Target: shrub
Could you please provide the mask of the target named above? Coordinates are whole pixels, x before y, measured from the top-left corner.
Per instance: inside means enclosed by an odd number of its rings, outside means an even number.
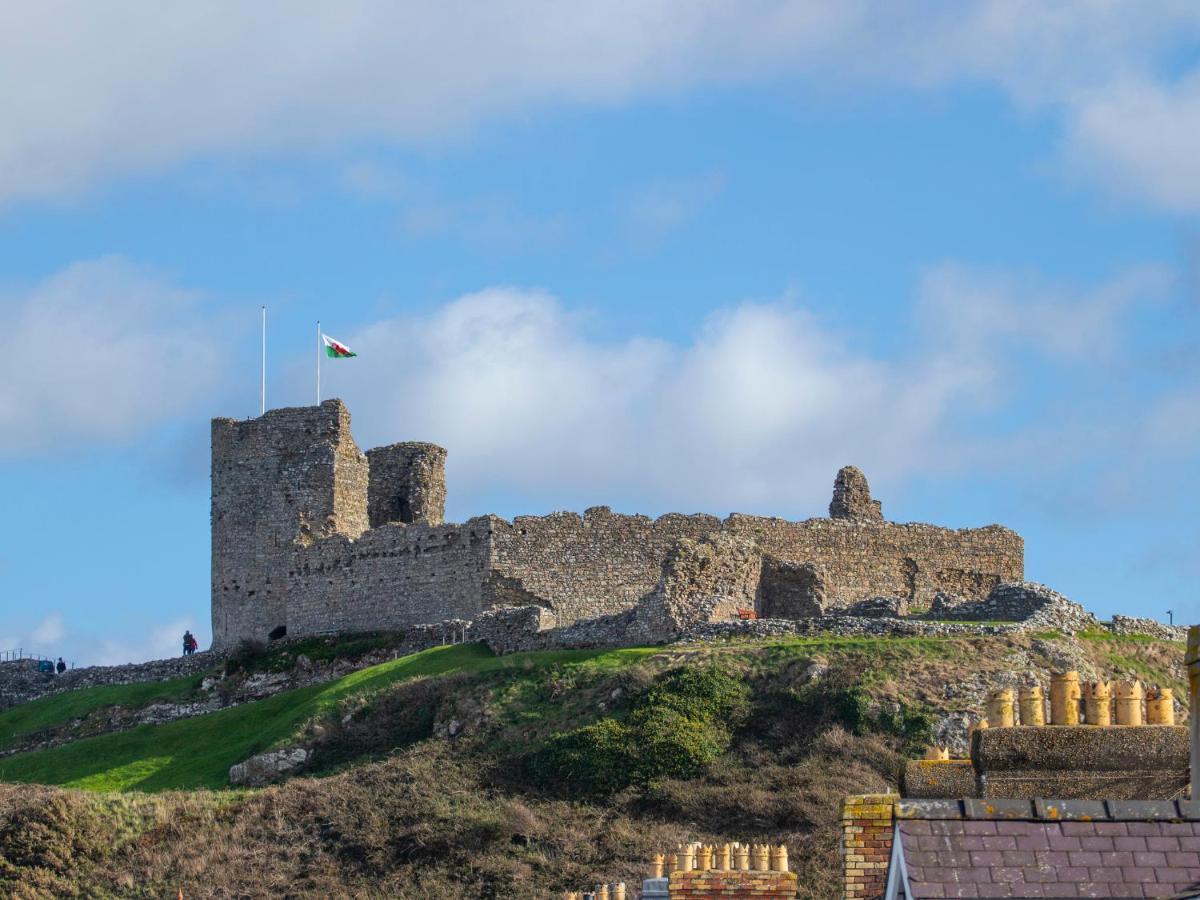
[[[249,639],[244,639],[238,643],[225,660],[225,674],[230,675],[239,671],[252,671],[259,665],[268,652],[265,644],[260,641]]]
[[[731,730],[745,722],[749,711],[749,689],[744,680],[722,668],[710,665],[702,667],[690,667],[677,670],[649,689],[639,703],[639,707],[659,708],[675,711],[685,718],[702,722],[726,723]]]
[[[632,765],[626,777],[628,782],[641,787],[651,787],[668,778],[688,779],[693,777],[722,754],[730,743],[730,732],[716,723],[687,717],[675,710],[648,707],[637,710],[631,718],[629,733],[636,743],[631,749]]]
[[[633,752],[636,743],[626,725],[612,718],[605,718],[594,723],[568,732],[553,735],[533,758],[531,767],[533,776],[544,785],[558,788],[573,787],[589,793],[608,794],[627,786],[634,765]]]
[[[749,688],[732,673],[714,666],[679,669],[667,675],[642,694],[625,723],[609,716],[585,727],[554,735],[532,759],[532,774],[540,783],[559,788],[570,787],[589,793],[611,793],[632,785],[648,788],[667,778],[690,778],[722,754],[730,744],[732,731],[746,720],[749,709]]]

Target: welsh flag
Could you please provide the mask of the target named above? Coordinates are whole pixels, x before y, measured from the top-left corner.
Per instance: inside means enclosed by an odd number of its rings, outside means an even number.
[[[357,354],[349,349],[347,346],[323,333],[321,336],[324,344],[327,356],[331,358],[346,358],[355,357]]]

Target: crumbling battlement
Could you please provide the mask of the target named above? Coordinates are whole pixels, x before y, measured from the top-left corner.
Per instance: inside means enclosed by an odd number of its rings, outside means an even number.
[[[559,627],[638,609],[647,638],[672,630],[654,628],[647,618],[657,602],[674,627],[734,617],[738,610],[791,618],[837,612],[867,598],[889,596],[917,609],[928,607],[939,592],[982,601],[997,584],[1023,578],[1023,542],[1017,534],[999,526],[961,530],[885,521],[862,473],[848,466],[839,473],[831,517],[796,521],[737,514],[727,516],[666,514],[655,519],[593,507],[585,512],[515,517],[511,522],[490,514],[459,524],[443,524],[445,450],[432,444],[402,443],[361,453],[350,434],[350,414],[339,400],[312,407],[274,410],[252,421],[213,420],[212,581],[214,647],[227,647],[244,638],[401,628],[452,619],[472,619],[491,608],[539,606],[550,611]]]

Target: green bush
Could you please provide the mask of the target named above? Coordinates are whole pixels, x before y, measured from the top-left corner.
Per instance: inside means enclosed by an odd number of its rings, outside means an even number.
[[[635,743],[627,726],[613,718],[604,718],[588,726],[553,735],[532,759],[532,773],[537,780],[550,787],[563,788],[572,787],[588,793],[604,794],[611,793],[628,785],[630,774],[634,767],[633,750]]]
[[[675,711],[685,718],[701,722],[725,723],[731,730],[744,723],[749,711],[749,689],[744,680],[722,668],[712,665],[703,667],[690,667],[677,670],[649,689],[638,704],[639,708],[648,707]]]
[[[610,793],[629,786],[649,787],[667,778],[691,778],[729,747],[733,730],[745,722],[749,709],[749,688],[735,675],[714,666],[681,669],[664,676],[640,697],[625,722],[609,717],[587,726],[553,736],[531,760],[532,775],[543,784],[560,789],[571,788],[589,793]]]
[[[731,738],[730,732],[716,723],[689,718],[672,709],[640,709],[631,716],[632,725],[629,732],[634,741],[632,766],[627,776],[628,782],[641,787],[650,787],[667,778],[689,779],[695,776],[706,766],[715,760],[728,748]]]

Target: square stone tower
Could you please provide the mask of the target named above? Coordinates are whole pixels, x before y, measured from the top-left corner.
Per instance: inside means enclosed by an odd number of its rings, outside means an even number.
[[[367,503],[368,461],[351,436],[349,412],[341,401],[334,398],[316,406],[270,410],[259,418],[241,421],[221,417],[212,421],[212,619],[214,648],[227,648],[244,638],[266,639],[286,622],[286,595],[291,549],[337,533],[356,539],[368,526]]]

